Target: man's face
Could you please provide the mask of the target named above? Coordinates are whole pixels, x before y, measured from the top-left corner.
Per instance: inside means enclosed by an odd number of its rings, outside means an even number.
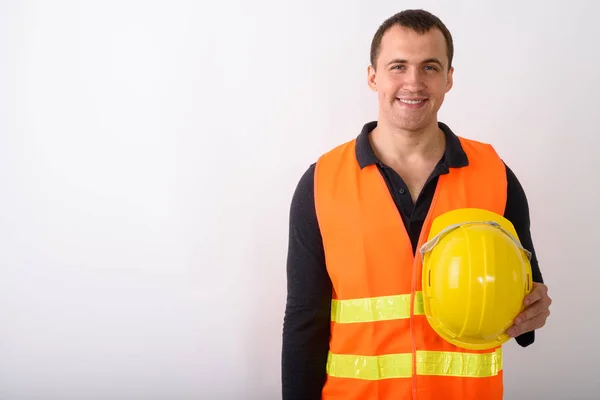
[[[376,62],[376,70],[370,65],[369,70],[369,86],[378,93],[380,114],[390,126],[409,131],[421,130],[437,123],[437,113],[443,102],[446,93],[451,89],[453,69],[448,70],[448,59],[445,39],[440,30],[433,29],[422,35],[403,27],[395,25],[384,34],[381,43],[379,56]]]

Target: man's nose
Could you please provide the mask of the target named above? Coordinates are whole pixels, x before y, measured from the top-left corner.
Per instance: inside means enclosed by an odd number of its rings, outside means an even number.
[[[404,76],[405,78],[403,84],[404,89],[413,92],[417,92],[423,90],[424,86],[423,77],[420,70],[416,68],[407,70]]]

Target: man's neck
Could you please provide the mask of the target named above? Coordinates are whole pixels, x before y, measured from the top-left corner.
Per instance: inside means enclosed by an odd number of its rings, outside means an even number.
[[[436,162],[440,159],[444,152],[445,148],[445,135],[436,122],[422,130],[418,131],[407,131],[394,128],[389,126],[379,121],[377,126],[373,131],[370,136],[371,143],[376,154],[386,165],[397,165],[418,164]]]

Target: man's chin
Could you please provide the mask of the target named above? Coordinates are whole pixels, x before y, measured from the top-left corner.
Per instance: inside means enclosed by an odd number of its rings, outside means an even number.
[[[406,131],[422,131],[426,129],[431,125],[432,121],[430,120],[421,119],[399,118],[395,118],[393,125],[397,128]]]

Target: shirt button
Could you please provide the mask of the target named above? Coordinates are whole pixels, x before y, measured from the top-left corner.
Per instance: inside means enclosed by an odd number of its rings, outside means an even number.
[[[400,190],[399,188],[399,193],[402,194],[406,193],[405,192],[405,189],[401,188]]]

